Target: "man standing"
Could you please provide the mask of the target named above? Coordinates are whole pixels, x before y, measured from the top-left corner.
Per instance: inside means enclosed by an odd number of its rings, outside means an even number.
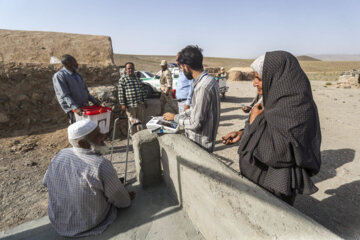
[[[135,68],[134,63],[130,62],[125,64],[125,75],[119,80],[118,95],[122,111],[126,111],[129,121],[129,125],[140,121],[144,127],[144,108],[147,108],[146,98],[144,88],[143,90],[143,85],[140,79],[135,74]],[[140,126],[138,125],[135,130],[131,129],[131,135],[135,132],[140,130]]]
[[[194,88],[190,108],[179,114],[165,113],[163,116],[165,120],[173,120],[182,126],[184,126],[186,136],[193,141],[209,152],[213,152],[215,143],[216,136],[220,118],[220,109],[219,88],[215,78],[207,73],[204,69],[202,64],[203,60],[202,50],[197,46],[188,46],[181,50],[178,60],[184,72],[185,76],[189,79],[194,78]]]
[[[160,65],[162,69],[162,72],[160,78],[160,87],[161,91],[160,102],[160,114],[161,116],[164,112],[166,102],[167,103],[168,103],[172,110],[176,113],[178,112],[173,100],[172,93],[172,76],[167,66],[167,62],[166,60],[162,60]]]
[[[117,208],[124,208],[130,206],[131,200],[135,196],[134,192],[128,193],[118,178],[116,171],[110,161],[102,157],[98,154],[104,146],[104,141],[105,135],[100,133],[99,127],[89,119],[85,119],[77,122],[68,127],[68,138],[73,148],[67,148],[62,150],[52,159],[43,179],[43,183],[48,189],[49,198],[48,205],[48,215],[54,229],[62,236],[75,237],[101,234],[117,217]]]
[[[181,113],[187,109],[190,108],[191,98],[193,90],[192,83],[193,85],[193,79],[189,79],[185,76],[178,60],[180,53],[180,51],[177,55],[176,60],[179,67],[179,76],[176,91],[176,97],[178,104],[178,109],[179,113]]]
[[[92,96],[91,96],[85,83],[83,79],[78,72],[77,74],[78,64],[75,58],[70,55],[66,54],[62,56],[61,61],[64,67],[53,75],[53,84],[57,99],[60,105],[67,115],[71,123],[75,122],[74,112],[79,115],[82,116],[82,111],[81,107],[89,106],[87,105],[90,100],[93,104],[98,105],[98,101]]]
[[[217,77],[222,78],[226,78],[227,80],[228,76],[228,73],[226,72],[224,67],[222,67],[221,66],[220,71],[217,75]]]

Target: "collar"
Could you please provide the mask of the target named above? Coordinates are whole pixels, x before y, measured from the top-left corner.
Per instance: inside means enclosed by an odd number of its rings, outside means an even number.
[[[64,67],[61,69],[63,70],[67,73],[71,75],[75,74],[75,73],[71,71]]]
[[[132,76],[131,76],[127,74],[125,74],[125,77],[132,79],[137,79],[137,76],[135,74]]]
[[[209,71],[205,70],[197,77],[198,78],[194,81],[195,85],[199,82],[200,82],[202,78],[208,75],[208,72]]]
[[[89,149],[82,148],[76,147],[71,148],[75,151],[73,152],[75,152],[83,154],[92,155],[97,155],[96,153]]]

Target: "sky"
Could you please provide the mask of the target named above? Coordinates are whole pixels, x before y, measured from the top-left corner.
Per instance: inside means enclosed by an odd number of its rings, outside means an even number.
[[[203,54],[209,57],[254,58],[267,51],[276,50],[286,50],[296,55],[313,54],[360,54],[360,0],[305,0],[301,1],[287,0],[266,0],[248,1],[234,0],[202,1],[190,0],[176,1],[134,0],[130,1],[114,0],[66,0],[60,1],[38,0],[0,0],[0,29],[49,31],[86,34],[104,35],[111,36],[114,53],[150,55],[174,55],[186,45],[198,45],[204,50]]]

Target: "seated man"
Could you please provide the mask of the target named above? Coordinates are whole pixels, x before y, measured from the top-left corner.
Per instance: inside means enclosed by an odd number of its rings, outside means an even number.
[[[117,208],[124,208],[130,206],[131,201],[129,194],[121,183],[111,162],[97,154],[106,147],[103,141],[105,136],[101,134],[96,124],[90,120],[87,119],[76,122],[68,127],[68,138],[73,148],[67,148],[60,151],[51,161],[42,183],[48,188],[49,197],[48,208],[48,212],[49,218],[53,226],[58,233],[63,236],[84,236],[100,234],[117,218]]]

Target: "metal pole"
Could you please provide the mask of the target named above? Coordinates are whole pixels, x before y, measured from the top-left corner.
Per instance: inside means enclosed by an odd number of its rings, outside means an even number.
[[[114,122],[113,129],[112,143],[111,152],[111,156],[110,161],[112,161],[113,151],[114,145],[113,147],[114,143],[115,136],[116,130],[116,124],[119,119],[120,118],[116,118]]]

